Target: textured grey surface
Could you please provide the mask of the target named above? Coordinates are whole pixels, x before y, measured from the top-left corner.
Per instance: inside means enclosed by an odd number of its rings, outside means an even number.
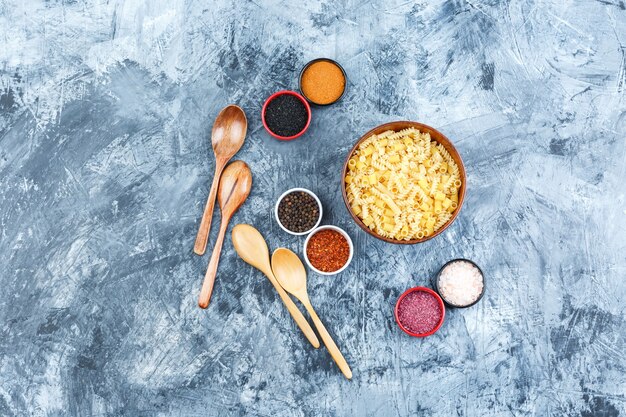
[[[388,2],[331,1],[290,6],[287,2],[173,1],[0,1],[0,416],[213,416],[248,415],[273,416],[626,416],[626,238],[625,202],[626,148],[626,8],[623,0],[564,2],[516,1]],[[354,369],[354,380],[346,382],[324,351],[308,347],[265,277],[238,259],[227,239],[212,304],[206,312],[195,305],[208,257],[196,257],[191,251],[214,165],[208,137],[217,112],[228,103],[240,104],[249,116],[249,135],[238,157],[250,164],[254,177],[253,194],[234,219],[257,226],[274,248],[283,245],[299,251],[303,240],[281,232],[270,214],[275,198],[289,186],[307,186],[319,193],[325,208],[324,222],[346,227],[356,244],[356,257],[348,270],[337,277],[309,276],[312,300]],[[456,143],[468,170],[468,196],[458,220],[442,236],[419,246],[397,247],[367,236],[351,222],[340,198],[339,169],[349,147],[364,132],[381,123],[401,119],[417,120],[438,127]],[[450,311],[440,332],[424,341],[405,336],[394,324],[392,312],[396,297],[408,287],[426,283],[442,263],[461,255],[475,260],[487,273],[489,288],[483,301],[467,311]],[[349,73],[349,90],[341,104],[316,110],[307,136],[290,143],[278,143],[264,132],[258,115],[265,96],[281,88],[294,89],[301,64],[320,55],[338,59]]]

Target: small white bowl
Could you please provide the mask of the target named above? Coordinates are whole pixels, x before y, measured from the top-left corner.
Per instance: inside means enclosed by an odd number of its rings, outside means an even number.
[[[316,194],[309,190],[304,188],[293,188],[284,192],[278,199],[275,205],[274,214],[277,222],[281,229],[290,234],[295,235],[304,235],[310,232],[319,226],[323,214],[321,201],[319,199]],[[297,192],[299,191],[306,192],[314,198],[318,205],[319,209],[319,216],[317,221],[314,226],[310,229],[306,231],[302,232],[294,232],[284,227],[280,221],[278,214],[278,208],[280,203],[285,196],[293,192]]]
[[[342,229],[336,226],[330,225],[325,225],[316,228],[308,235],[304,243],[304,258],[309,268],[315,272],[321,275],[326,275],[328,276],[337,274],[341,272],[346,269],[351,262],[353,257],[354,252],[354,248],[353,243],[349,235]],[[307,254],[307,249],[310,238],[319,231],[327,229],[334,230],[342,234],[346,239],[348,243],[349,247],[349,256],[347,261],[344,266],[337,270],[332,272],[324,272],[319,270],[312,265],[309,260]]]

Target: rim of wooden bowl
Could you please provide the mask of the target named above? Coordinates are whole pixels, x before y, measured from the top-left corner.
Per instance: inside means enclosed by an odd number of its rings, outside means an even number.
[[[400,244],[413,244],[425,242],[436,237],[446,230],[454,221],[457,217],[463,205],[466,191],[466,171],[461,157],[457,150],[449,139],[443,134],[434,128],[430,126],[417,122],[409,121],[396,121],[380,125],[372,129],[359,138],[347,155],[343,166],[341,180],[341,186],[343,199],[347,209],[353,219],[359,227],[372,236],[389,243]],[[399,131],[410,127],[414,127],[422,132],[428,132],[433,140],[442,144],[452,157],[459,167],[459,173],[462,184],[459,190],[458,206],[452,214],[451,218],[438,230],[431,235],[420,239],[404,240],[400,240],[384,237],[370,230],[352,210],[348,201],[345,179],[348,169],[348,162],[353,153],[362,142],[374,134],[379,134],[387,130]]]

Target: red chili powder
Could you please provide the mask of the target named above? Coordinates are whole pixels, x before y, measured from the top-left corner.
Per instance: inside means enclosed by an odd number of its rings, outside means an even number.
[[[344,266],[349,259],[350,249],[349,245],[345,237],[340,233],[334,230],[326,229],[317,232],[310,238],[307,247],[306,254],[312,266],[321,271],[326,272],[335,272]]]
[[[442,311],[437,299],[430,293],[423,291],[414,291],[407,294],[400,302],[398,306],[398,319],[404,327],[412,333],[421,334],[427,333],[433,330],[438,324],[442,316]]]

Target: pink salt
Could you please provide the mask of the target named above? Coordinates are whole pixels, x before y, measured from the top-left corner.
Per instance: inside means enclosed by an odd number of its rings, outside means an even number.
[[[430,332],[438,325],[442,315],[442,311],[437,299],[431,294],[424,291],[413,291],[405,296],[400,302],[398,306],[398,318],[404,328],[413,333],[422,334]]]

